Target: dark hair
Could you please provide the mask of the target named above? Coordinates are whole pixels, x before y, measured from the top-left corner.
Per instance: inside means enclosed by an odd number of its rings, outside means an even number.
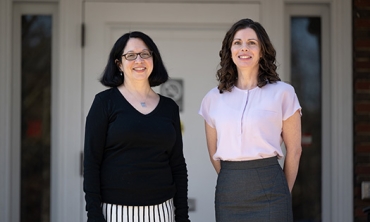
[[[168,80],[168,74],[166,69],[164,65],[158,49],[156,45],[152,39],[147,35],[141,32],[137,31],[133,31],[125,34],[120,37],[116,42],[110,52],[107,64],[101,77],[100,82],[105,86],[112,87],[116,87],[122,85],[124,81],[124,75],[121,75],[121,71],[117,65],[116,60],[122,61],[122,57],[123,51],[127,43],[130,38],[137,38],[141,39],[152,53],[153,61],[153,70],[149,78],[149,83],[151,87],[160,85]]]
[[[275,63],[276,61],[276,52],[270,40],[268,35],[265,30],[260,23],[254,21],[250,19],[241,19],[233,25],[225,35],[219,55],[221,59],[220,64],[220,68],[217,72],[216,76],[219,83],[218,88],[221,94],[225,90],[230,91],[236,83],[238,76],[237,69],[232,59],[231,51],[231,47],[235,33],[242,29],[249,28],[254,30],[257,36],[261,46],[261,58],[259,61],[258,87],[262,87],[269,83],[273,83],[280,80],[280,79],[276,71],[277,67]]]

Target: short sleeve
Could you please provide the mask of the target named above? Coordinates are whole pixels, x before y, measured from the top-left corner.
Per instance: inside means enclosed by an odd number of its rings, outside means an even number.
[[[207,124],[213,128],[215,128],[215,124],[210,115],[211,105],[212,100],[211,97],[212,89],[210,92],[206,94],[201,103],[200,108],[198,114],[200,114],[204,119],[207,123]]]
[[[299,101],[294,89],[291,85],[287,85],[289,86],[285,92],[283,97],[282,106],[282,111],[283,121],[287,120],[290,117],[299,109],[300,115],[302,115],[301,108]]]

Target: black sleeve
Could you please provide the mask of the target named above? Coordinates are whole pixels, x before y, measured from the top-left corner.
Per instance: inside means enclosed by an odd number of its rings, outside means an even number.
[[[84,151],[84,176],[83,187],[85,194],[87,217],[88,215],[88,222],[105,222],[101,207],[100,180],[100,169],[104,151],[108,121],[108,117],[107,106],[97,94],[94,100],[87,117],[86,116]]]
[[[176,132],[176,142],[173,148],[170,158],[170,164],[172,169],[172,173],[176,187],[176,191],[174,199],[175,211],[175,222],[189,222],[188,209],[188,179],[187,168],[184,157],[183,152],[183,147],[181,127],[180,122],[179,109],[177,105],[176,106],[175,113],[173,114],[174,118],[174,125]]]

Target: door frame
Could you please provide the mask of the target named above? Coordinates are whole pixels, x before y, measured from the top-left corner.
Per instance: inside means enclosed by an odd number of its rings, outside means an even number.
[[[351,42],[349,34],[343,34],[341,40],[332,37],[340,35],[341,32],[334,28],[340,26],[341,21],[333,21],[333,17],[336,15],[335,11],[334,4],[298,4],[293,3],[285,5],[285,58],[290,58],[290,16],[319,16],[322,20],[322,83],[322,179],[322,198],[321,203],[322,207],[322,221],[353,221],[353,188],[352,179],[353,175],[352,144],[352,99],[350,97],[352,91],[351,78],[351,52],[350,44],[339,44],[346,39]],[[287,74],[287,79],[290,79],[290,59],[286,59],[284,63]],[[343,29],[349,28],[348,33],[350,33],[351,24]],[[337,57],[341,53],[347,54],[345,56]],[[344,19],[349,14],[344,13]],[[342,66],[342,70],[337,68]],[[338,49],[338,44],[341,45]]]
[[[84,117],[82,113],[82,76],[83,70],[82,65],[83,61],[82,56],[82,32],[83,0],[58,0],[58,7],[59,20],[58,27],[58,49],[59,47],[57,70],[59,74],[55,85],[57,92],[55,96],[55,106],[53,123],[57,126],[54,130],[54,134],[53,144],[56,148],[53,157],[54,164],[55,168],[52,169],[53,174],[52,182],[51,221],[55,222],[74,221],[82,221],[82,213],[85,209],[80,206],[83,200],[81,197],[82,190],[81,159],[81,153],[83,149],[83,141],[82,124]]]
[[[11,149],[11,108],[10,104],[11,100],[11,79],[12,61],[11,57],[12,53],[12,25],[11,21],[12,15],[12,0],[4,0],[0,2],[0,33],[2,33],[0,36],[0,80],[0,104],[7,104],[0,106],[0,174],[2,175],[0,178],[0,221],[11,221],[11,204],[12,196],[10,191],[11,185],[11,153],[10,155]]]
[[[321,162],[322,166],[321,185],[321,219],[324,221],[330,221],[330,209],[329,209],[331,196],[330,189],[330,172],[331,174],[330,164],[331,158],[330,153],[330,149],[324,149],[327,147],[331,147],[330,132],[331,132],[330,119],[330,89],[331,85],[330,80],[331,73],[330,72],[330,50],[329,37],[330,39],[329,9],[329,5],[304,5],[290,4],[286,6],[285,22],[286,26],[285,32],[286,40],[286,56],[285,65],[287,73],[287,79],[291,79],[291,65],[290,54],[291,50],[290,39],[291,34],[290,25],[290,18],[293,16],[311,16],[320,17],[321,21],[321,74],[322,72],[321,81],[322,98],[321,106],[322,118],[321,129],[322,133],[321,137],[322,139]],[[303,156],[304,154],[304,148],[303,150]],[[304,116],[304,109],[303,111],[302,110]]]
[[[51,207],[50,211],[51,221],[81,221],[81,199],[80,194],[82,190],[81,163],[80,155],[82,150],[81,127],[82,123],[81,104],[81,87],[82,83],[81,58],[81,24],[82,0],[64,0],[26,1],[2,0],[0,4],[0,29],[2,34],[0,38],[0,78],[0,102],[6,106],[0,106],[0,162],[0,171],[3,175],[0,179],[0,206],[0,220],[16,222],[20,220],[20,212],[19,187],[20,183],[19,174],[20,167],[19,158],[19,140],[17,143],[19,127],[14,127],[13,122],[18,126],[19,111],[13,110],[20,108],[14,98],[18,100],[19,94],[12,95],[18,86],[19,78],[15,74],[17,70],[17,57],[13,49],[17,34],[13,33],[16,12],[15,5],[22,5],[24,12],[34,13],[41,13],[45,10],[53,16],[53,31],[52,106],[52,120],[51,145],[52,149],[51,158]]]
[[[11,116],[10,120],[11,126],[11,138],[10,142],[11,146],[10,155],[10,192],[11,197],[9,205],[10,205],[10,221],[20,221],[20,191],[21,177],[20,173],[21,165],[20,159],[21,151],[21,52],[21,16],[26,14],[47,15],[52,15],[52,37],[51,84],[51,137],[55,138],[54,134],[55,124],[53,124],[55,108],[55,96],[57,93],[55,85],[58,74],[57,69],[57,54],[58,48],[57,44],[58,40],[57,23],[58,25],[57,4],[53,3],[13,3],[13,7],[12,22],[13,26],[12,35],[12,68],[10,96],[11,100]],[[56,148],[53,139],[52,139],[50,148],[51,154],[50,159],[51,178],[50,182],[51,194],[53,189],[52,180],[55,169],[54,163],[55,157],[53,154]]]
[[[136,3],[113,2],[109,3],[93,2],[85,2],[85,6],[86,45],[83,51],[84,61],[84,103],[83,113],[87,115],[95,94],[106,89],[97,80],[104,67],[109,50],[116,40],[124,33],[131,30],[140,30],[150,35],[155,41],[161,52],[162,57],[166,63],[166,67],[172,78],[179,78],[183,79],[184,110],[180,113],[183,125],[184,155],[191,158],[187,159],[189,177],[188,192],[190,203],[193,199],[197,203],[196,209],[189,212],[189,216],[196,221],[214,221],[213,193],[210,187],[214,186],[217,175],[208,160],[208,154],[205,148],[204,124],[197,112],[203,95],[216,85],[214,74],[217,70],[219,48],[225,33],[231,24],[243,16],[249,15],[253,19],[258,20],[260,16],[260,6],[255,3],[230,4],[168,3]],[[140,8],[144,16],[137,18],[134,8]],[[191,58],[193,53],[198,54],[197,59]],[[152,13],[164,16],[152,17]],[[194,11],[191,17],[187,16],[190,11]],[[175,56],[179,51],[183,51],[182,55]],[[201,186],[202,179],[206,186]],[[89,64],[91,60],[95,65]]]

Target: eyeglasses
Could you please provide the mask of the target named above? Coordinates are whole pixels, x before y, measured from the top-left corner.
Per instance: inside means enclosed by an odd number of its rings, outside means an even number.
[[[142,59],[147,59],[151,57],[152,57],[152,51],[142,51],[144,52],[136,53],[130,52],[122,55],[126,60],[131,61],[136,60],[137,57],[139,54]]]

